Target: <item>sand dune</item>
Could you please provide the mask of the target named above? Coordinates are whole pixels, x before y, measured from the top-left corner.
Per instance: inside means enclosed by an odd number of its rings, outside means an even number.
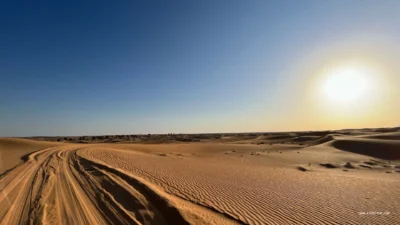
[[[23,139],[13,138],[0,138],[0,174],[10,169],[23,162],[23,158],[29,154],[35,151],[39,150],[53,146],[58,146],[63,144],[61,143],[53,142],[39,141],[41,142],[36,141]]]
[[[148,190],[143,190],[139,183],[133,181],[114,170],[105,168],[77,158],[75,153],[78,146],[70,146],[45,149],[30,155],[28,161],[1,178],[2,188],[0,200],[1,204],[0,211],[1,224],[126,224],[167,224],[168,220],[174,221],[178,224],[187,224],[180,214],[173,208],[169,206],[167,201],[153,196],[152,192]],[[151,203],[156,202],[163,212],[163,213]]]
[[[351,139],[341,139],[331,142],[331,145],[339,149],[346,151],[357,153],[374,157],[382,159],[392,160],[396,160],[400,159],[400,141],[395,140],[371,139],[358,139],[355,138]]]
[[[397,224],[400,220],[400,197],[397,193],[400,188],[400,163],[398,159],[399,141],[331,134],[311,135],[301,133],[293,137],[295,141],[283,144],[249,144],[255,140],[268,140],[264,134],[244,138],[244,143],[237,144],[238,136],[223,139],[219,142],[155,144],[99,143],[83,144],[48,142],[14,139],[1,139],[2,151],[16,152],[25,161],[0,176],[0,224]],[[284,140],[288,137],[280,134]],[[230,138],[233,143],[226,143]]]
[[[375,134],[363,135],[357,137],[366,138],[378,139],[395,140],[400,140],[400,132],[389,132],[387,133],[381,133]]]
[[[83,150],[85,146],[72,144],[49,148],[35,152],[26,157],[26,162],[0,177],[0,224],[7,224],[190,224],[172,204],[172,196],[170,200],[151,188],[151,185],[146,185],[133,177],[113,168],[93,162],[77,156],[76,152]],[[198,209],[197,215],[206,214],[211,221],[223,222],[220,224],[235,224],[235,223],[203,209]],[[204,223],[201,219],[188,215],[194,222]],[[187,208],[190,203],[184,204]],[[196,206],[192,207],[196,211]]]

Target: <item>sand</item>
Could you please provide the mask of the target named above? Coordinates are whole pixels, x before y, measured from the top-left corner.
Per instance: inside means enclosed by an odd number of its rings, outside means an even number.
[[[0,177],[0,224],[400,224],[400,157],[400,132],[358,131],[351,136],[343,132],[313,133],[264,134],[250,135],[227,135],[218,139],[205,139],[198,143],[187,143],[172,141],[156,144],[149,142],[132,144],[126,143],[66,143],[13,139],[0,139],[2,162],[7,161],[7,169]]]
[[[28,156],[31,153],[35,151],[54,146],[58,146],[63,144],[63,143],[40,141],[41,142],[35,141],[16,138],[0,138],[0,174],[1,174],[11,169],[19,164],[24,162],[24,158]]]

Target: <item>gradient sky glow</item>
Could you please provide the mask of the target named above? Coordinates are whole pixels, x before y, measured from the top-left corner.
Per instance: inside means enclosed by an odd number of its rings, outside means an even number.
[[[35,1],[0,3],[0,136],[81,135],[151,133],[170,133],[233,132],[331,129],[369,127],[396,126],[400,123],[400,0],[342,0],[222,1],[127,1],[118,4],[107,1],[82,2],[78,1]],[[376,95],[366,96],[365,103],[345,108],[329,106],[315,91],[319,85],[317,81],[325,67],[332,65],[344,65],[352,62],[376,69],[376,80],[380,85]]]

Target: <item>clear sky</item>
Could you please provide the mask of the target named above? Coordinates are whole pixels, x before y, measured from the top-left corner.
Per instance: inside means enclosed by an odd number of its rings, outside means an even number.
[[[0,136],[71,135],[156,133],[236,132],[333,129],[355,127],[397,126],[400,122],[400,94],[398,90],[400,85],[400,0],[335,0],[225,1],[212,1],[80,1],[24,1],[1,1],[0,6]],[[367,92],[351,103],[336,102],[318,92],[324,72],[329,66],[336,68],[346,67],[373,71],[373,78],[367,80],[375,85],[375,92]]]

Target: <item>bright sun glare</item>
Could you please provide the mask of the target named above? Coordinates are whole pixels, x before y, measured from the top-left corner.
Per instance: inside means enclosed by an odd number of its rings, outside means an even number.
[[[370,85],[369,75],[369,71],[365,69],[355,68],[340,68],[342,69],[333,70],[328,73],[323,84],[323,92],[332,100],[343,102],[355,101],[362,97],[367,91]]]

